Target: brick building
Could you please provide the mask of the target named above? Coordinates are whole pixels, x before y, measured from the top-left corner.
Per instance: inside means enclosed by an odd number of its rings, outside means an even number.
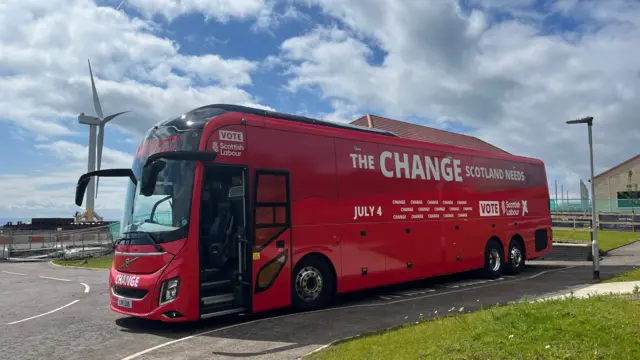
[[[631,158],[599,174],[594,177],[594,185],[596,197],[596,208],[600,211],[604,211],[621,212],[634,210],[636,211],[640,210],[640,154]]]
[[[360,118],[351,122],[350,124],[394,132],[399,137],[436,143],[464,147],[478,150],[508,154],[507,152],[482,140],[472,136],[460,134],[434,128],[391,119],[379,116],[368,114]]]

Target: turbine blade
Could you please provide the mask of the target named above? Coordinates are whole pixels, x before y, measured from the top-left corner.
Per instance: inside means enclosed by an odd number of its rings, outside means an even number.
[[[126,111],[113,114],[108,116],[103,119],[99,126],[99,131],[97,143],[97,170],[101,170],[101,162],[103,146],[104,139],[104,135],[105,127],[106,123],[112,120],[116,117],[120,115],[132,111]],[[97,199],[99,184],[99,178],[97,175],[96,178],[95,196]]]
[[[92,76],[92,71],[89,59],[88,60],[88,61],[90,73],[92,88],[94,107],[95,107],[96,113],[100,118],[104,117],[99,99],[95,84],[93,74]]]
[[[120,9],[124,4],[126,1],[127,0],[122,0],[118,6],[116,7],[116,11],[119,10],[120,10]]]
[[[99,132],[97,142],[97,169],[95,170],[100,170],[101,168],[101,162],[103,145],[104,137],[104,122],[99,125]],[[97,175],[96,177],[95,197],[97,198],[99,185],[99,178]]]
[[[125,111],[110,115],[106,117],[102,120],[102,124],[106,124],[108,122],[112,120],[116,117],[125,113],[132,112],[130,111]]]

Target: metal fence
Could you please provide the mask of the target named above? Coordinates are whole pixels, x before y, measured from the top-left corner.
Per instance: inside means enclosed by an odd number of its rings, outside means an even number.
[[[110,254],[114,249],[114,243],[121,235],[121,222],[115,222],[107,225],[96,227],[62,231],[50,230],[13,230],[0,228],[0,260],[15,258],[38,260],[52,258],[80,258]],[[153,219],[160,223],[171,224],[171,211],[159,211],[154,214]],[[148,218],[149,214],[135,216],[134,222],[141,222]]]
[[[70,259],[109,254],[113,251],[115,236],[110,231],[111,225],[102,227],[64,231],[12,230],[0,229],[0,259],[29,259],[34,260],[54,258],[66,258]]]
[[[611,213],[598,213],[596,221],[599,230],[606,230],[629,231],[636,232],[640,231],[640,215],[635,214]],[[590,212],[566,212],[562,213],[558,212],[556,213],[552,213],[552,226],[558,228],[591,229],[592,217]]]
[[[595,204],[596,212],[601,213],[631,213],[640,212],[640,200],[630,199],[596,199]],[[552,212],[591,212],[591,200],[573,199],[564,199],[560,200],[550,199],[550,207]]]

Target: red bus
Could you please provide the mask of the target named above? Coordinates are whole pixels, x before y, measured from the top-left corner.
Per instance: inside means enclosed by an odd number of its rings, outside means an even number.
[[[76,204],[80,206],[91,176],[129,177],[123,217],[109,280],[111,309],[122,314],[171,322],[190,321],[233,313],[253,313],[291,306],[301,310],[325,307],[333,295],[475,269],[484,270],[489,278],[521,271],[526,261],[550,252],[552,244],[550,205],[545,166],[540,160],[401,138],[390,132],[233,105],[204,106],[152,126],[139,146],[131,169],[105,169],[81,175],[77,185]]]

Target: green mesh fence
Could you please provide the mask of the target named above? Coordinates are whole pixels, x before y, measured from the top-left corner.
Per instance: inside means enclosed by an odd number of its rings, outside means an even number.
[[[640,200],[634,199],[596,199],[595,203],[596,211],[600,213],[627,213],[638,212],[640,209]],[[551,211],[556,212],[591,212],[591,200],[573,199],[557,200],[553,199],[550,202]]]

